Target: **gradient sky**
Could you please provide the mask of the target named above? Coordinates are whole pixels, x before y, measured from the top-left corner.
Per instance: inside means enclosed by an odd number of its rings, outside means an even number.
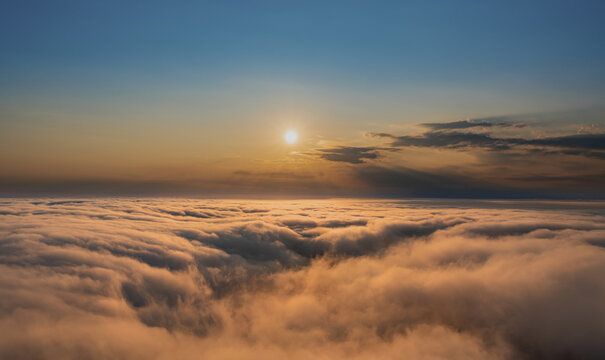
[[[600,1],[552,1],[314,2],[257,1],[253,2],[96,1],[4,1],[0,10],[0,181],[5,195],[27,192],[174,193],[222,194],[226,193],[397,196],[538,196],[601,197],[605,196],[605,24],[605,4]],[[295,128],[301,140],[295,145],[285,144],[282,133]]]

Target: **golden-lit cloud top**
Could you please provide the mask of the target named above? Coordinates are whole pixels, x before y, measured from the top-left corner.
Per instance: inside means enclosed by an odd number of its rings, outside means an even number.
[[[605,269],[603,204],[597,203],[458,201],[196,201],[162,199],[45,200],[4,200],[0,209],[0,315],[0,358],[73,359],[162,359],[211,357],[215,359],[305,358],[350,359],[447,358],[451,359],[600,358],[605,354],[602,339],[605,334],[603,273]]]

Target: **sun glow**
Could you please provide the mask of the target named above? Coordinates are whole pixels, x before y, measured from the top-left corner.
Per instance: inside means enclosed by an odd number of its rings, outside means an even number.
[[[294,130],[290,130],[286,132],[284,136],[285,141],[290,144],[294,144],[296,142],[298,138],[298,134]]]

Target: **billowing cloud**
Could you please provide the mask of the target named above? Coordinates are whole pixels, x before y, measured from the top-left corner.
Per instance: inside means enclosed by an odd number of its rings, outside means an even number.
[[[605,297],[602,275],[605,270],[605,215],[601,203],[382,201],[209,201],[161,199],[9,200],[2,201],[0,241],[0,358],[13,359],[161,359],[209,357],[215,359],[303,358],[352,359],[444,358],[453,359],[596,359],[604,357],[605,313],[601,310]]]

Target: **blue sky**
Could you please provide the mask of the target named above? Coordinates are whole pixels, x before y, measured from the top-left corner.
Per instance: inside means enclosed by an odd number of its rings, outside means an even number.
[[[119,81],[124,75],[136,86],[144,87],[155,81],[210,82],[240,76],[267,76],[278,79],[303,79],[328,83],[336,87],[384,86],[409,83],[454,83],[463,87],[488,83],[495,89],[510,89],[521,83],[534,89],[569,88],[590,98],[603,94],[605,50],[602,20],[605,5],[597,1],[562,1],[364,2],[265,2],[81,1],[8,1],[3,4],[1,32],[2,54],[0,62],[5,92],[11,86],[69,87],[86,80],[90,90],[111,80]]]

